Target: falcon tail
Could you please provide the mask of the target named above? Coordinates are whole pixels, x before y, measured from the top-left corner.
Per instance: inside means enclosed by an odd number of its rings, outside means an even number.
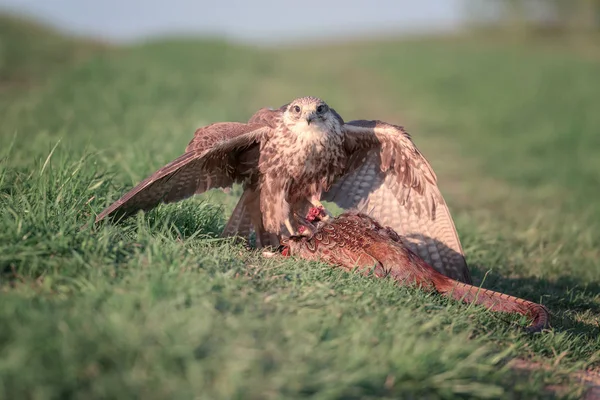
[[[279,239],[276,235],[268,233],[264,228],[262,221],[262,214],[260,210],[260,197],[259,193],[250,189],[246,189],[240,198],[231,215],[223,231],[222,236],[227,237],[240,236],[248,243],[253,229],[256,234],[256,247],[259,248],[271,246],[275,248],[279,246]]]
[[[247,211],[246,203],[251,192],[247,189],[241,196],[230,217],[222,233],[223,237],[239,236],[249,241],[252,225],[250,215]]]

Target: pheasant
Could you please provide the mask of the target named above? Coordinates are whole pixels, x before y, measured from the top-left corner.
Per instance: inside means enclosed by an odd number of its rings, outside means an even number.
[[[452,279],[438,272],[404,244],[399,236],[392,228],[384,227],[371,217],[355,211],[346,212],[334,219],[323,220],[324,210],[313,206],[305,218],[295,215],[300,225],[299,231],[304,235],[294,236],[283,240],[281,249],[283,256],[297,256],[310,260],[321,260],[340,267],[348,271],[356,270],[366,275],[372,272],[378,277],[391,277],[402,285],[414,284],[427,291],[436,292],[444,296],[455,300],[483,305],[494,311],[520,314],[529,318],[532,323],[524,329],[528,332],[539,332],[549,327],[550,316],[546,307],[523,299],[481,288]]]

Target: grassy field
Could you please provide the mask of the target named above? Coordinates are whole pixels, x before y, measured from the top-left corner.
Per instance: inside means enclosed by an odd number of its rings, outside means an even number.
[[[331,398],[528,398],[582,395],[581,370],[597,375],[600,364],[600,202],[600,56],[572,46],[466,38],[387,41],[278,49],[261,49],[193,39],[155,41],[126,48],[69,39],[22,21],[1,19],[0,30],[0,398],[246,398],[250,399]],[[263,258],[217,236],[236,198],[215,192],[139,215],[122,224],[79,229],[124,191],[182,152],[197,127],[219,120],[244,121],[260,106],[278,106],[302,94],[322,97],[347,119],[382,119],[404,125],[437,171],[477,284],[548,305],[553,317],[553,330],[530,337],[513,328],[517,319],[458,304],[389,282],[347,274],[318,263]]]

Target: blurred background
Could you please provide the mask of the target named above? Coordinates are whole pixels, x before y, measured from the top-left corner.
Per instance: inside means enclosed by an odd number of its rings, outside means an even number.
[[[331,37],[358,36],[390,30],[392,33],[455,28],[461,20],[460,0],[427,0],[419,2],[386,0],[376,0],[366,7],[358,2],[352,3],[341,0],[285,2],[269,0],[246,1],[242,0],[208,1],[178,0],[149,2],[141,0],[80,1],[76,0],[2,0],[0,3],[15,11],[43,19],[67,31],[117,41],[129,41],[151,36],[170,34],[193,34],[216,35],[247,42],[264,43],[309,39],[323,40]]]
[[[340,0],[289,2],[267,0],[245,1],[241,0],[211,1],[178,0],[149,2],[141,0],[109,0],[100,2],[71,0],[0,0],[0,7],[6,11],[34,17],[68,32],[121,42],[168,34],[200,34],[221,36],[245,42],[264,43],[356,37],[371,35],[454,31],[466,27],[502,28],[510,31],[581,32],[597,31],[600,23],[600,1],[594,0],[423,0],[418,2],[407,0],[374,0],[367,5]]]

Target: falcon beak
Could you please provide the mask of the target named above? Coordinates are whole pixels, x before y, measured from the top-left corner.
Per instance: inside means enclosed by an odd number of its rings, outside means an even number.
[[[306,118],[306,121],[308,125],[310,125],[312,121],[313,122],[316,118],[316,117],[315,113],[313,113],[309,114]]]

